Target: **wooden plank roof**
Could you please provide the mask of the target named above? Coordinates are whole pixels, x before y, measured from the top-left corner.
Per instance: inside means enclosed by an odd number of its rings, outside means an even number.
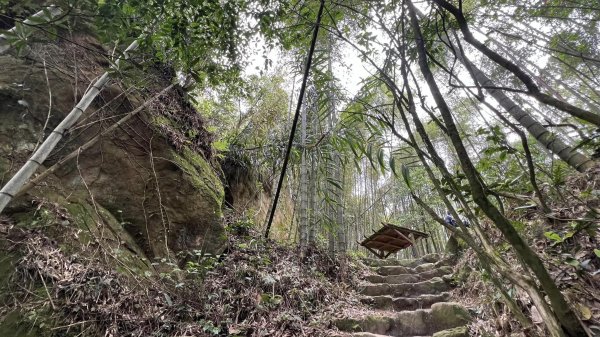
[[[390,255],[402,249],[410,247],[418,239],[423,238],[427,238],[429,234],[407,228],[398,226],[388,223],[382,223],[383,227],[368,237],[363,240],[360,244],[380,258],[386,258]]]

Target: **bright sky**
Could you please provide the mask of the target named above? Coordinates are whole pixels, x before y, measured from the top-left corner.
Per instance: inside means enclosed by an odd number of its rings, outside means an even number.
[[[340,54],[343,54],[343,60],[334,60],[333,67],[334,76],[338,79],[343,88],[346,92],[347,96],[351,97],[355,95],[360,88],[360,82],[371,75],[371,71],[366,68],[364,63],[360,60],[358,52],[348,45],[343,45]],[[256,75],[260,75],[264,70],[265,60],[262,51],[264,47],[264,42],[258,44],[254,53],[251,54],[248,64],[244,72],[245,76]],[[288,70],[289,64],[286,64],[286,60],[283,52],[278,49],[272,49],[267,53],[267,57],[274,62],[269,69],[269,73],[274,69],[284,69]],[[284,71],[283,73],[288,83],[287,92],[291,94],[294,75],[291,71]],[[296,98],[299,90],[299,85],[295,85],[293,94]],[[297,74],[296,79],[297,83],[300,83],[301,79]]]
[[[374,70],[372,66],[361,60],[359,52],[345,42],[340,42],[339,49],[340,59],[334,60],[333,66],[334,76],[338,79],[338,83],[342,88],[346,97],[350,98],[355,96],[361,87],[361,82],[373,74]],[[283,75],[286,81],[285,89],[292,98],[290,102],[292,109],[296,104],[301,81],[301,75],[293,73],[295,69],[290,69],[291,64],[283,52],[277,49],[269,50],[266,56],[273,62],[268,72],[279,69],[279,74]],[[263,55],[264,43],[259,41],[256,45],[255,51],[249,59],[249,63],[245,71],[245,75],[259,75],[264,69],[265,60]],[[375,40],[372,44],[373,48],[381,48],[377,43],[386,43],[389,39],[383,31],[376,29],[371,29]],[[548,60],[548,55],[530,55],[529,60],[542,68]],[[436,106],[425,83],[420,86],[425,97],[425,103],[430,106]],[[472,83],[470,76],[464,69],[456,74],[466,83]],[[475,36],[479,41],[486,41],[487,37],[476,29],[472,29]],[[476,129],[484,123],[479,116],[474,116],[472,126]],[[467,49],[467,56],[473,60],[477,60],[480,56],[471,50]],[[486,109],[482,109],[486,119],[496,119],[494,115]],[[513,141],[516,136],[509,133],[509,141]],[[546,30],[545,28],[538,25],[535,29]],[[296,65],[295,72],[300,68]],[[381,59],[374,61],[380,63]],[[379,56],[380,53],[373,53]]]

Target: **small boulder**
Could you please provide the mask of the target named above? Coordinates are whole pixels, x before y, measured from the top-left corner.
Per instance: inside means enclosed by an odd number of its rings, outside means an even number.
[[[454,328],[462,326],[466,324],[471,321],[471,317],[466,308],[461,305],[457,303],[449,302],[441,302],[433,304],[431,307],[432,313],[432,320],[436,326],[437,330],[441,330]]]

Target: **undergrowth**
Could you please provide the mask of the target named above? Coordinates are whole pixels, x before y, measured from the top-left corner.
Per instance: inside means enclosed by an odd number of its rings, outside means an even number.
[[[99,255],[67,254],[60,249],[58,243],[37,229],[28,230],[16,227],[5,217],[0,223],[0,231],[12,245],[6,249],[12,254],[20,255],[10,284],[19,285],[9,291],[13,299],[4,301],[0,314],[7,315],[16,310],[20,311],[31,326],[47,332],[47,336],[315,336],[328,329],[332,317],[345,306],[358,303],[351,289],[358,280],[360,265],[348,260],[332,260],[322,250],[311,250],[301,260],[297,251],[263,239],[244,222],[235,222],[227,228],[231,233],[227,250],[221,255],[189,254],[187,260],[175,265],[155,263],[158,272],[148,271],[141,276],[114,272],[114,261],[104,260]],[[65,226],[64,233],[71,230]]]
[[[514,219],[513,226],[529,241],[536,253],[541,257],[553,278],[592,335],[600,333],[600,282],[600,197],[600,166],[584,174],[568,177],[560,188],[546,192],[549,205],[552,210],[551,214],[543,214],[530,207],[521,207],[523,202],[510,202],[505,205],[509,218]],[[505,286],[509,294],[523,311],[534,323],[532,327],[524,329],[512,315],[502,301],[498,290],[493,286],[472,250],[465,250],[456,266],[456,277],[461,286],[456,288],[453,297],[469,307],[477,308],[477,318],[471,326],[472,334],[479,336],[507,336],[513,334],[520,336],[547,336],[541,317],[525,292],[505,282]],[[518,273],[526,273],[496,229],[488,223],[484,229],[495,247]]]

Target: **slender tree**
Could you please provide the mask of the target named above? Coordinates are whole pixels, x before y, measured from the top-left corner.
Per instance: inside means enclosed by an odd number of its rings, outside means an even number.
[[[591,168],[595,165],[591,159],[569,146],[559,137],[548,130],[517,104],[500,89],[495,84],[492,80],[483,73],[480,69],[470,62],[460,49],[452,48],[458,58],[470,71],[474,75],[474,80],[478,82],[498,103],[502,107],[542,145],[578,171],[584,172]]]
[[[486,56],[502,67],[514,74],[525,86],[528,94],[543,103],[554,107],[595,125],[600,127],[600,115],[594,113],[584,109],[574,106],[567,102],[558,99],[541,91],[530,76],[518,66],[506,58],[491,49],[475,38],[471,31],[461,8],[453,5],[449,2],[445,0],[431,0],[437,5],[451,13],[455,18],[463,35],[465,40]]]
[[[429,67],[425,45],[415,8],[410,0],[406,0],[418,55],[419,67],[441,114],[454,148],[458,155],[461,167],[469,183],[473,200],[493,222],[511,244],[517,254],[538,278],[542,287],[550,299],[552,307],[566,334],[573,336],[582,336],[587,335],[577,317],[559,290],[541,261],[517,232],[509,221],[489,200],[486,195],[486,190],[481,181],[466,149],[463,144],[450,110]],[[466,21],[460,22],[463,18],[458,20],[464,35],[468,35],[469,31],[465,29]],[[460,17],[463,13],[454,11],[454,15]],[[448,4],[440,0],[433,0],[440,4]],[[474,43],[470,38],[465,36],[470,43]]]

